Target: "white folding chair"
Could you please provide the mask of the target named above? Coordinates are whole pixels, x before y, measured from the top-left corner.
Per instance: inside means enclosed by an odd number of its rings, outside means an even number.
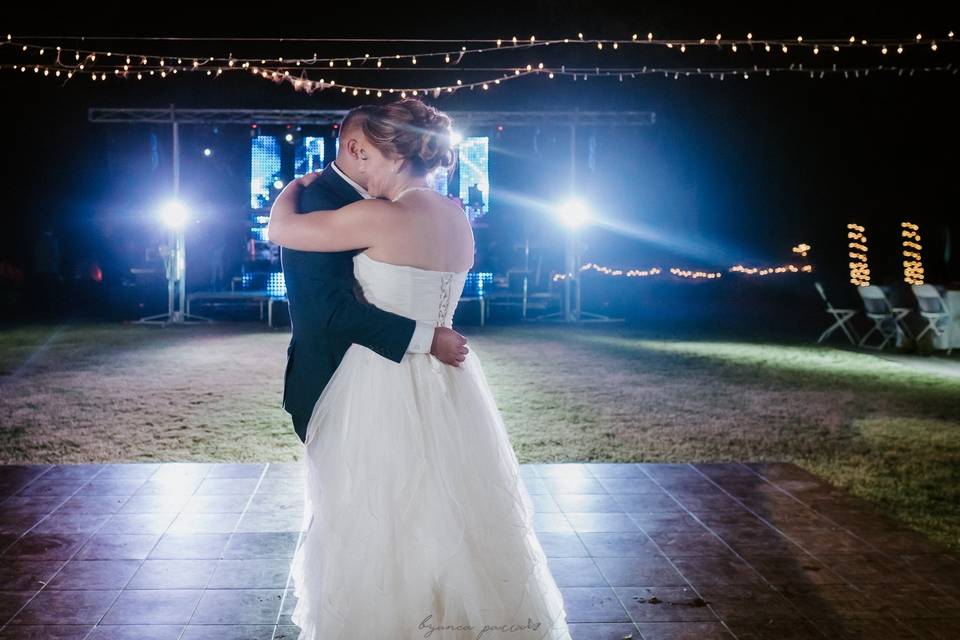
[[[935,286],[927,284],[910,286],[918,302],[919,313],[927,322],[927,326],[916,336],[918,343],[927,333],[932,331],[935,339],[945,334],[950,321],[950,312],[944,300]],[[952,349],[948,344],[947,355],[951,355]]]
[[[858,338],[857,333],[852,324],[851,320],[856,315],[857,311],[852,309],[845,309],[833,307],[826,295],[824,290],[820,282],[814,282],[815,286],[826,307],[826,312],[834,318],[834,323],[823,332],[817,341],[819,345],[834,332],[838,329],[842,330],[852,345],[857,346],[858,342]]]
[[[904,322],[904,318],[910,313],[911,309],[907,308],[894,308],[889,302],[884,292],[879,286],[873,285],[857,286],[858,292],[864,304],[866,316],[873,321],[874,325],[860,341],[860,346],[870,348],[883,349],[890,340],[900,331],[913,338],[912,333]],[[866,345],[867,340],[875,332],[879,332],[883,340],[879,345]]]

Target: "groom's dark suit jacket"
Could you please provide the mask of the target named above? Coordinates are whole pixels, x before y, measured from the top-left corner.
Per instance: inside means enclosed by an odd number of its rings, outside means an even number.
[[[392,313],[358,300],[354,292],[353,258],[360,250],[336,252],[308,252],[281,247],[281,263],[287,290],[292,331],[284,380],[283,408],[292,416],[296,433],[305,442],[306,426],[316,402],[351,343],[358,343],[395,362],[401,361],[414,333],[416,322],[412,319]],[[328,165],[314,182],[301,191],[298,212],[336,209],[361,199],[360,195]]]

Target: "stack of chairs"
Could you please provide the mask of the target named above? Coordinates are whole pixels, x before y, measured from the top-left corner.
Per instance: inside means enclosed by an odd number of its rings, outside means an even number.
[[[893,307],[887,298],[882,288],[876,285],[868,285],[866,286],[858,286],[857,290],[863,302],[866,316],[873,322],[873,326],[863,337],[860,342],[861,347],[877,349],[883,349],[890,340],[896,337],[898,331],[903,332],[912,339],[915,339],[905,320],[912,310],[906,307]],[[872,345],[866,343],[873,333],[878,333],[881,340],[878,344]]]
[[[899,334],[906,336],[916,344],[930,333],[934,341],[948,335],[951,318],[950,310],[937,287],[929,284],[911,285],[911,290],[917,301],[917,309],[893,306],[882,288],[875,285],[855,287],[863,303],[864,316],[873,323],[868,332],[860,338],[853,322],[859,311],[855,309],[835,307],[828,298],[822,284],[815,281],[815,287],[825,306],[825,311],[833,318],[833,323],[824,330],[816,342],[820,344],[837,331],[842,331],[852,346],[881,350]],[[925,322],[924,328],[915,336],[907,321],[912,311]],[[873,344],[868,343],[876,333],[878,341]],[[949,343],[946,348],[947,356],[953,352]]]
[[[935,286],[927,284],[910,286],[918,303],[919,314],[927,323],[923,330],[915,337],[918,342],[928,333],[932,332],[934,339],[944,336],[947,332],[951,316],[949,309],[940,293]],[[948,343],[947,355],[951,354],[952,348]]]

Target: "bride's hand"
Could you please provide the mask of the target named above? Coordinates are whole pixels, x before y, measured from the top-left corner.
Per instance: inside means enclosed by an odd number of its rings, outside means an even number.
[[[319,173],[315,172],[310,172],[301,177],[290,181],[281,191],[276,198],[276,202],[285,202],[289,199],[291,200],[296,197],[294,193],[307,187],[319,177]]]

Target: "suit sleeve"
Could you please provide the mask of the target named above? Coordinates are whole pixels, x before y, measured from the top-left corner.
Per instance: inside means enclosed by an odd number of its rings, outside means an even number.
[[[387,311],[373,305],[358,301],[351,290],[337,288],[331,292],[332,298],[329,302],[330,313],[328,317],[327,327],[352,343],[360,344],[393,361],[400,362],[412,339],[418,323],[413,319]]]
[[[399,363],[410,346],[422,348],[422,345],[412,345],[412,340],[419,324],[413,319],[387,311],[363,301],[358,300],[352,288],[336,287],[329,291],[324,305],[328,312],[324,318],[326,328],[340,335],[344,340],[362,345],[391,360]],[[299,211],[307,211],[336,208],[324,195],[323,190],[307,188],[301,195]],[[418,340],[422,341],[424,333],[422,328],[418,333]],[[425,349],[429,353],[429,343]]]

